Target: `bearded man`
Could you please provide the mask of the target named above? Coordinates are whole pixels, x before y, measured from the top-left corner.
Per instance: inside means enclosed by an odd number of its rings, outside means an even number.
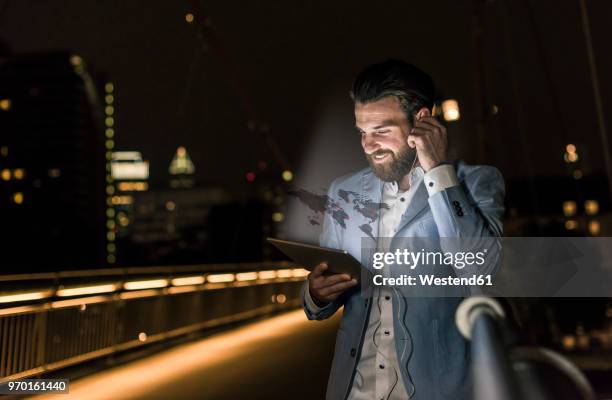
[[[390,60],[364,68],[355,79],[351,93],[357,131],[370,168],[334,180],[327,195],[339,204],[338,191],[350,191],[372,200],[372,204],[385,204],[378,210],[378,221],[373,230],[373,239],[392,238],[391,243],[403,243],[394,239],[422,236],[436,239],[454,237],[499,237],[502,233],[504,182],[498,170],[489,166],[469,166],[462,162],[449,162],[447,152],[447,133],[445,127],[432,115],[435,89],[432,77],[415,66],[399,60]],[[325,263],[315,266],[302,291],[302,304],[308,319],[320,320],[328,318],[343,306],[344,310],[337,338],[326,398],[330,400],[460,399],[469,397],[469,346],[454,325],[454,313],[462,297],[423,297],[407,298],[391,287],[375,288],[371,296],[362,296],[363,285],[345,274],[323,274],[328,267]],[[347,209],[346,227],[341,227],[330,215],[326,215],[320,240],[320,246],[346,250],[357,259],[361,258],[364,216]],[[377,248],[392,251],[399,248],[380,243]]]

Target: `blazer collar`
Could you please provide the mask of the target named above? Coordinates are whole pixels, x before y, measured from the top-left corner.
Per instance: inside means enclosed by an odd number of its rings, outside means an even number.
[[[378,205],[377,218],[371,225],[373,238],[377,238],[381,207],[383,183],[373,172],[370,167],[362,174],[362,194],[364,199],[368,199]],[[398,233],[417,216],[422,210],[428,206],[428,200],[429,196],[423,179],[421,179],[418,187],[399,223],[397,229]]]
[[[428,200],[429,196],[425,185],[424,180],[421,180],[417,189],[401,219],[398,225],[396,232],[399,232],[417,216],[422,210],[428,206]]]

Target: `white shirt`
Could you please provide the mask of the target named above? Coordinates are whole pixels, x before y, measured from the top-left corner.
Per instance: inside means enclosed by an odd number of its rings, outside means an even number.
[[[395,349],[392,300],[393,296],[393,289],[386,287],[378,287],[374,291],[369,319],[349,398],[349,400],[408,400],[409,396],[403,383]],[[381,202],[388,205],[389,209],[381,208],[378,234],[378,238],[390,238],[395,236],[401,218],[407,209],[417,189],[423,179],[430,196],[449,187],[457,185],[458,181],[453,165],[444,164],[425,173],[421,167],[417,167],[412,170],[409,177],[410,189],[404,193],[400,191],[396,182],[384,182]],[[313,313],[320,309],[313,301],[308,290],[305,290],[305,304]],[[382,243],[389,243],[389,240],[379,240],[378,251],[388,251]]]

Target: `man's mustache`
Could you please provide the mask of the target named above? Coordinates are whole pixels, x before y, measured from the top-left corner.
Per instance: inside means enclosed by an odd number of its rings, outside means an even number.
[[[381,156],[386,154],[390,154],[390,155],[394,156],[394,154],[392,151],[388,150],[380,150],[373,153],[366,155],[370,158],[371,158],[375,156]]]

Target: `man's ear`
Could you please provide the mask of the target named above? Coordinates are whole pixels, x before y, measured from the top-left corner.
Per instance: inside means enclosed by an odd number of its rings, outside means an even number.
[[[431,116],[431,113],[429,109],[425,107],[423,107],[417,112],[416,117],[416,119],[419,120],[424,117],[428,117]]]

